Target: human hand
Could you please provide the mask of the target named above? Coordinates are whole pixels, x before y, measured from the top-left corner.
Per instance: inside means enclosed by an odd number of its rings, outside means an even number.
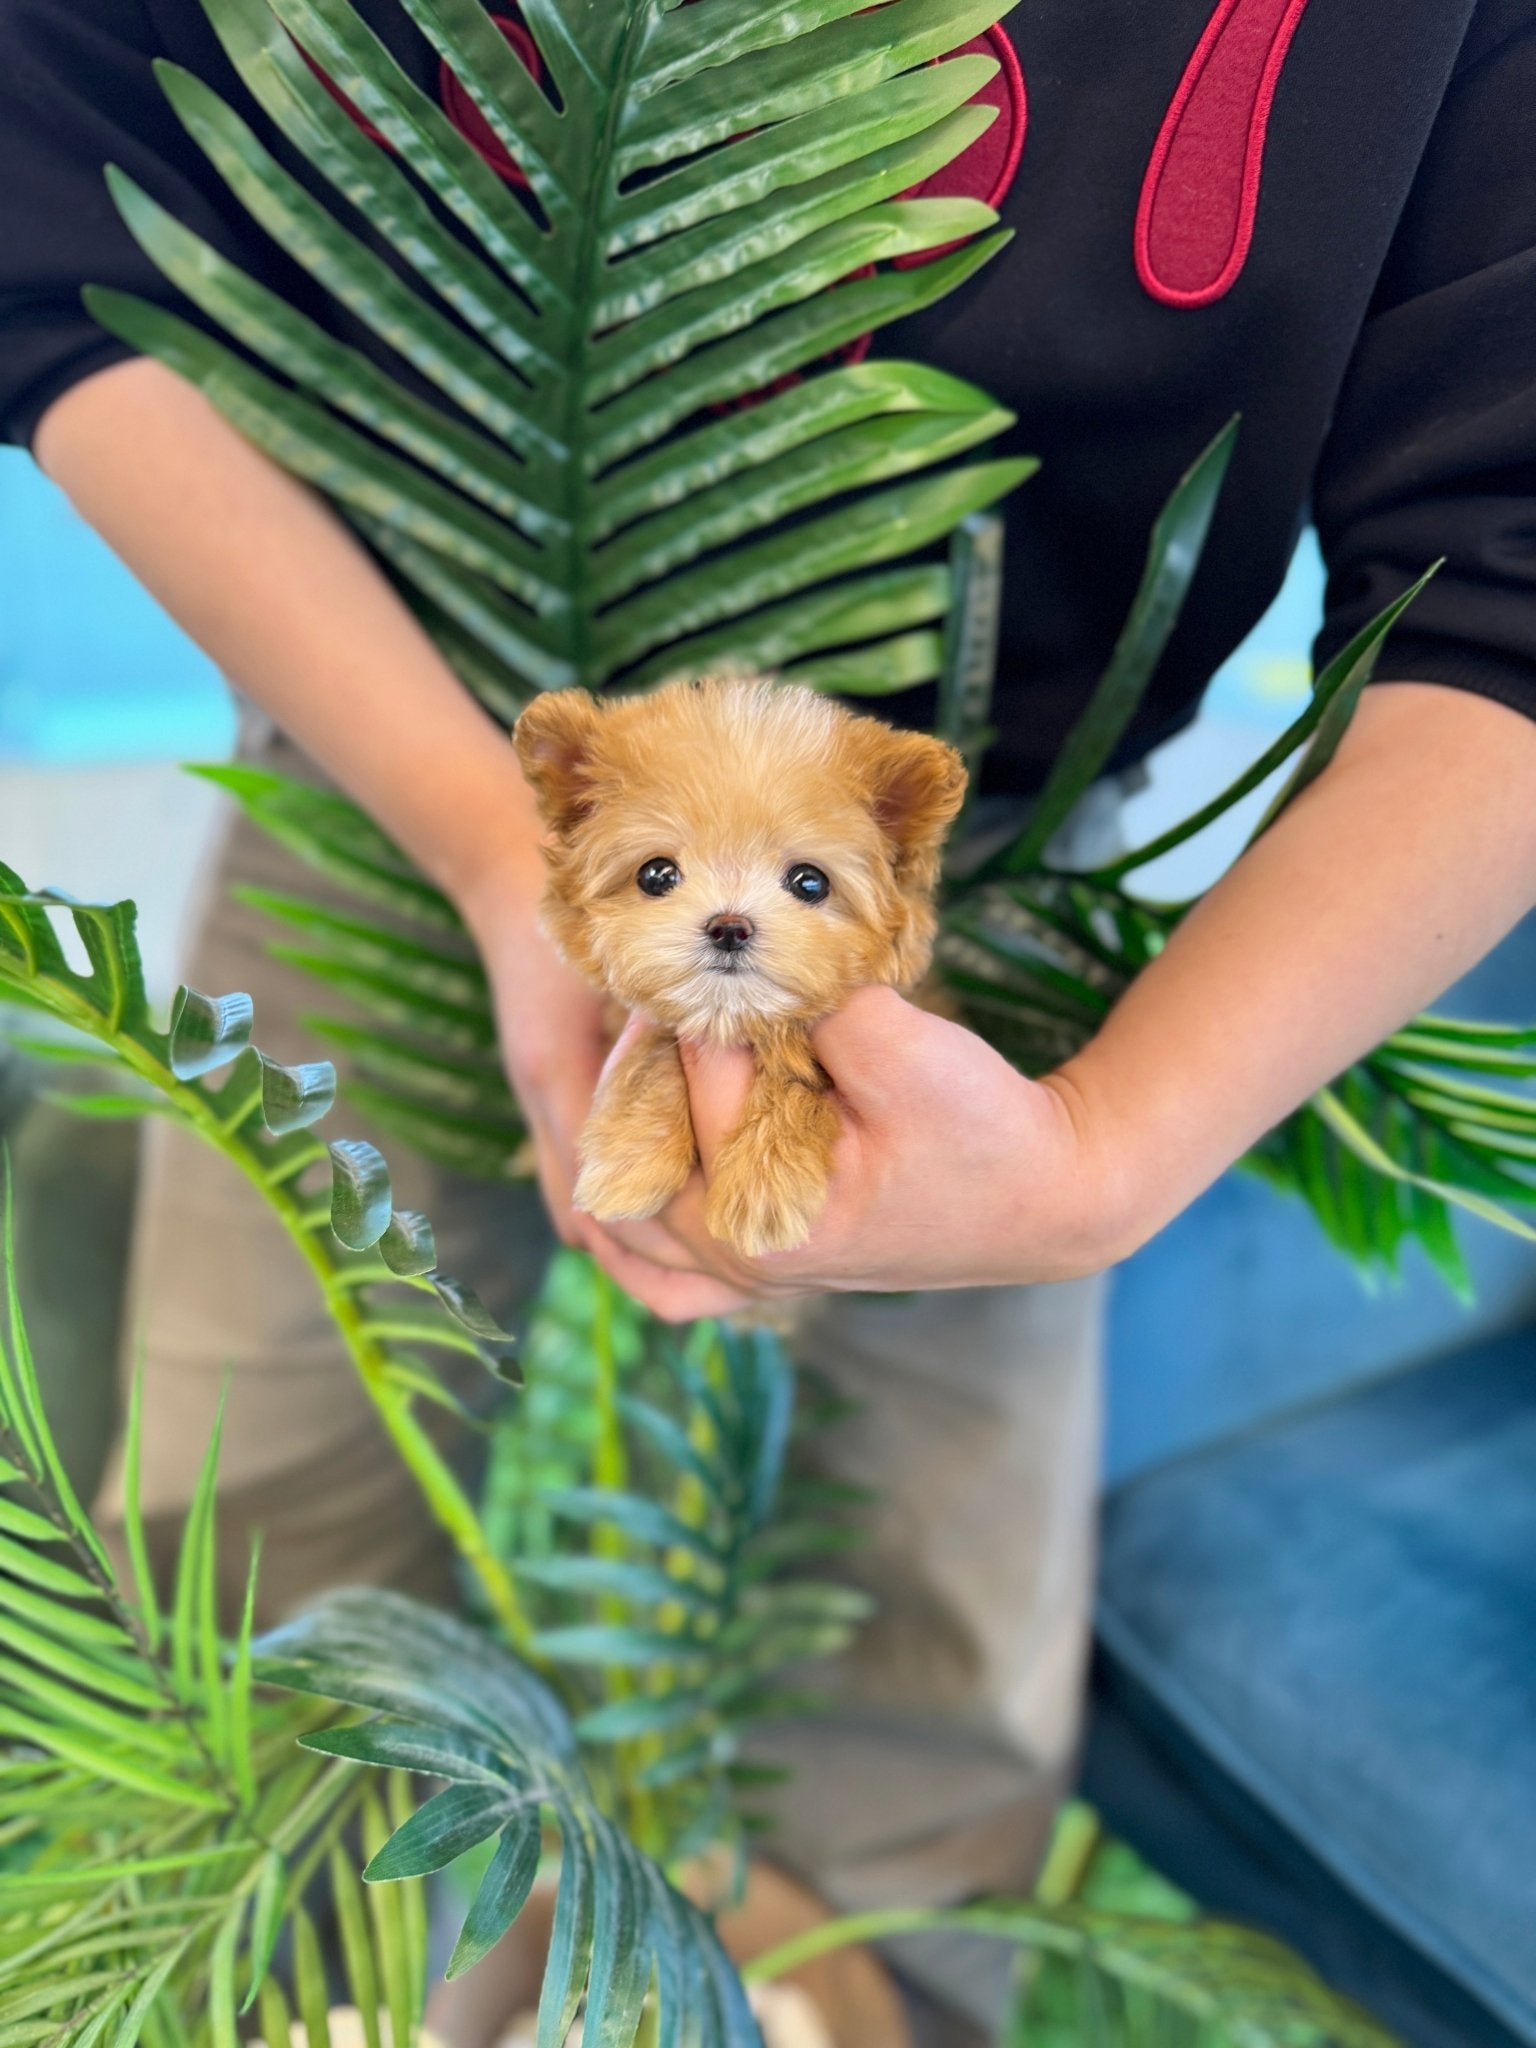
[[[473,929],[492,992],[503,1064],[528,1126],[540,1186],[553,1226],[566,1245],[586,1245],[591,1223],[571,1207],[578,1141],[612,1037],[602,998],[561,959],[539,926],[537,893],[508,876],[495,905],[482,904],[473,919]]]
[[[809,1241],[797,1250],[759,1260],[744,1260],[713,1238],[703,1224],[704,1201],[713,1160],[742,1113],[753,1072],[750,1053],[699,1046],[682,1048],[702,1169],[663,1216],[644,1226],[611,1225],[608,1234],[627,1255],[642,1255],[652,1271],[620,1280],[652,1310],[675,1321],[717,1311],[705,1304],[722,1289],[760,1300],[831,1290],[893,1291],[1061,1280],[1104,1269],[1131,1248],[1126,1186],[1116,1150],[1066,1069],[1042,1082],[1027,1081],[973,1033],[915,1008],[888,989],[866,989],[812,1034],[816,1055],[834,1083],[842,1124],[826,1208]]]

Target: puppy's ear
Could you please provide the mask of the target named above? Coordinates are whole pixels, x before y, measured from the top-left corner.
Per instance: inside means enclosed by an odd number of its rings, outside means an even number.
[[[591,753],[603,712],[592,696],[582,689],[541,692],[523,709],[511,734],[523,771],[535,794],[542,819],[551,831],[562,835],[590,811],[592,800],[590,777]]]
[[[885,727],[876,720],[859,721],[867,727],[869,805],[877,822],[892,844],[897,882],[904,889],[926,896],[936,884],[943,841],[963,801],[968,774],[957,751],[929,735]]]

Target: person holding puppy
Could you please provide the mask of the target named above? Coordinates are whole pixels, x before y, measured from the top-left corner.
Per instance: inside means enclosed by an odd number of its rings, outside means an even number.
[[[997,739],[984,786],[1017,805],[1033,793],[1124,618],[1154,514],[1188,461],[1234,410],[1246,424],[1190,605],[1117,771],[1175,729],[1274,594],[1309,507],[1331,567],[1324,656],[1441,554],[1448,565],[1397,633],[1334,764],[1204,900],[1082,1053],[1042,1081],[1025,1080],[975,1036],[879,987],[856,991],[812,1036],[841,1118],[826,1209],[803,1247],[760,1259],[727,1249],[705,1226],[712,1174],[753,1084],[750,1054],[685,1040],[682,1057],[700,1166],[660,1216],[600,1224],[573,1205],[578,1140],[610,1048],[601,1002],[541,933],[540,822],[506,735],[470,700],[368,556],[324,505],[253,450],[196,392],[91,327],[78,302],[86,280],[170,296],[118,223],[100,183],[108,159],[279,291],[305,291],[239,216],[162,102],[150,65],[169,54],[249,112],[196,0],[6,0],[0,11],[0,398],[5,425],[272,724],[252,743],[265,759],[309,759],[359,799],[458,905],[484,956],[552,1227],[660,1315],[678,1320],[807,1296],[796,1346],[860,1404],[828,1450],[883,1501],[866,1571],[883,1605],[785,1813],[785,1851],[845,1905],[946,1898],[1026,1882],[1072,1759],[1091,1577],[1101,1283],[1280,1118],[1458,977],[1536,902],[1536,362],[1536,182],[1525,143],[1536,82],[1536,24],[1526,0],[1398,0],[1390,10],[1310,0],[1018,7],[1003,27],[1009,146],[981,168],[1017,241],[956,296],[878,342],[979,381],[1013,409],[1044,473],[1012,503]],[[269,1606],[345,1577],[429,1583],[441,1565],[346,1374],[220,1167],[155,1132],[135,1255],[149,1381],[147,1499],[168,1532],[185,1502],[225,1364],[234,1356],[226,1519],[265,1530]],[[233,829],[188,971],[201,986],[250,988],[276,1053],[301,1050],[299,977],[264,958],[255,921],[227,901],[231,879],[290,886],[287,859]],[[447,1262],[502,1299],[537,1273],[544,1240],[526,1203],[419,1174],[401,1193],[434,1213]],[[362,10],[436,84],[393,0]],[[1078,851],[1103,851],[1110,801],[1076,821]],[[920,697],[882,707],[920,725]]]

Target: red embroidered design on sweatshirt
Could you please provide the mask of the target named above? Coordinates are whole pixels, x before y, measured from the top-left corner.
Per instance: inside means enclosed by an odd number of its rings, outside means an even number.
[[[993,123],[953,162],[903,193],[902,197],[972,197],[999,209],[1017,174],[1028,124],[1028,100],[1024,74],[1014,44],[1001,26],[994,26],[950,56],[978,54],[993,57],[1000,68],[973,97],[973,103],[997,109]],[[445,62],[440,66],[439,93],[443,108],[456,129],[494,171],[509,184],[526,189],[526,176],[452,68]],[[542,83],[543,69],[538,49],[519,14],[492,14],[491,18],[537,82]],[[388,140],[306,52],[306,62],[359,128],[378,144],[396,154]],[[851,364],[864,360],[872,346],[873,334],[863,334],[833,353],[830,361]],[[894,267],[905,268],[929,262],[948,252],[946,247],[896,259]],[[799,381],[799,373],[793,373],[739,403],[753,403]],[[846,283],[875,274],[874,266],[863,266]]]
[[[1000,69],[973,95],[972,104],[995,106],[998,118],[958,158],[901,194],[902,198],[931,197],[973,197],[999,209],[1017,174],[1024,145],[1028,116],[1027,90],[1021,63],[1012,41],[999,24],[938,62],[951,61],[957,56],[978,54],[995,58]],[[720,411],[749,407],[802,381],[803,372],[791,372],[765,389],[712,409]],[[855,364],[867,358],[875,336],[866,332],[828,356],[827,364]],[[958,245],[952,244],[893,259],[892,268],[908,268],[930,262]],[[876,266],[864,266],[843,283],[874,275]]]
[[[479,156],[507,183],[525,189],[528,179],[462,82],[444,60],[439,70],[439,97],[449,120]],[[538,84],[543,82],[543,67],[537,46],[520,17],[495,13],[490,17]],[[363,133],[392,154],[399,155],[391,142],[307,52],[300,51],[309,67]]]
[[[1181,308],[1203,308],[1229,293],[1244,269],[1252,241],[1269,122],[1283,68],[1309,0],[1221,0],[1196,50],[1162,126],[1142,191],[1136,225],[1136,270],[1146,290],[1165,305]]]
[[[970,104],[995,108],[997,115],[990,127],[950,164],[908,190],[902,197],[969,197],[999,210],[1017,175],[1028,128],[1028,96],[1024,74],[1015,46],[1000,24],[972,40],[953,55],[981,55],[995,58],[1000,69],[974,96]],[[939,248],[896,259],[896,267],[905,268],[933,261],[948,250]]]
[[[528,179],[465,86],[445,61],[440,70],[439,94],[443,107],[453,125],[497,175],[509,184],[526,189]],[[540,54],[531,34],[519,18],[495,13],[490,17],[519,57],[536,83],[543,84],[543,67]]]

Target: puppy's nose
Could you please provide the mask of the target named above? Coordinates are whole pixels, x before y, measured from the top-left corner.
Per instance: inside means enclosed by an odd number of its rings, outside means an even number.
[[[754,927],[746,917],[736,913],[718,913],[706,923],[705,932],[714,948],[726,954],[734,954],[744,949],[753,937]]]

